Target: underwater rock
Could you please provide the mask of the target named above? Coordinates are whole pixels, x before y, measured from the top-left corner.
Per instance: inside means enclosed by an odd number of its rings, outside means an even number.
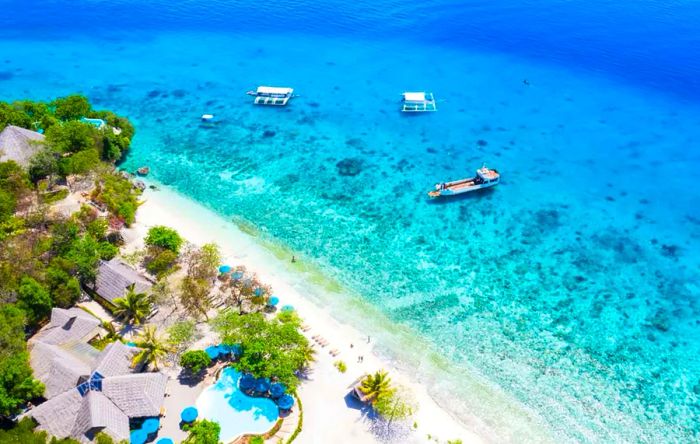
[[[310,101],[309,106],[313,108],[318,108],[320,107],[320,103],[316,102],[311,102]]]
[[[275,136],[276,134],[276,132],[271,130],[265,130],[263,133],[262,137],[265,138],[271,138]]]
[[[0,71],[0,81],[6,81],[12,79],[14,76],[14,74],[10,71]]]
[[[359,138],[351,138],[346,140],[346,145],[357,148],[361,148],[365,146],[365,144],[363,140]]]
[[[171,94],[175,97],[177,98],[181,98],[185,96],[186,95],[186,91],[181,89],[175,89],[177,90],[173,90]]]
[[[670,244],[662,244],[661,248],[662,256],[678,260],[678,255],[680,248],[679,246]]]
[[[352,158],[347,158],[338,162],[336,165],[339,174],[343,176],[356,176],[361,172],[363,163],[362,159]]]
[[[486,140],[480,139],[476,142],[478,146],[484,147],[488,145],[488,142]]]
[[[161,95],[161,91],[157,90],[151,90],[147,95],[148,98],[156,98],[160,96]]]

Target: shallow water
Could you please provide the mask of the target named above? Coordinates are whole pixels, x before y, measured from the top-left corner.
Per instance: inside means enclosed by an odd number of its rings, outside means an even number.
[[[649,1],[631,12],[603,2],[589,9],[577,2],[557,3],[558,16],[530,4],[436,4],[417,9],[395,2],[383,10],[356,3],[330,16],[323,8],[300,2],[254,12],[222,4],[197,9],[191,1],[156,17],[163,5],[103,2],[70,12],[83,31],[69,36],[38,18],[25,16],[5,29],[0,47],[5,73],[0,82],[1,98],[44,98],[81,90],[100,106],[118,110],[134,120],[139,131],[124,169],[150,165],[154,180],[167,184],[244,226],[284,254],[289,251],[347,289],[342,298],[357,297],[401,327],[401,343],[392,324],[377,338],[384,351],[411,370],[460,418],[483,417],[485,428],[501,440],[539,440],[542,429],[555,441],[618,442],[686,442],[699,438],[700,354],[700,194],[698,190],[698,60],[693,31],[697,10],[661,7]],[[428,201],[425,194],[435,182],[468,176],[483,162],[502,171],[503,183],[493,190],[448,201]],[[243,93],[259,84],[293,86],[301,96],[283,109],[254,107]],[[397,111],[400,92],[414,89],[432,89],[440,100],[438,113],[407,117]],[[285,30],[262,31],[262,11],[287,20]],[[412,337],[428,342],[442,359],[404,347]],[[100,29],[96,17],[114,27],[126,10],[136,17],[118,28]],[[624,27],[612,37],[604,24],[617,18]],[[216,114],[216,125],[204,126],[197,120],[202,113]],[[340,174],[342,161],[358,168],[357,175]],[[519,14],[538,19],[540,27],[513,19]],[[58,10],[55,2],[45,2],[47,11]],[[668,22],[679,24],[672,39]],[[571,29],[578,16],[582,26]]]

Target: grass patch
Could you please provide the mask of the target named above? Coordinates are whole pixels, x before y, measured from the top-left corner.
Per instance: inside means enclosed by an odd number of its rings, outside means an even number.
[[[68,189],[63,188],[59,190],[42,194],[41,195],[41,199],[43,203],[48,204],[52,204],[63,200],[68,197],[69,193]]]

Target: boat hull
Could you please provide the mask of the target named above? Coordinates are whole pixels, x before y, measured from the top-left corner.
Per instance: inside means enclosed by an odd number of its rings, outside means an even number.
[[[476,191],[487,188],[495,187],[500,182],[494,182],[492,183],[487,183],[469,186],[460,188],[455,190],[448,188],[440,190],[431,191],[428,193],[431,198],[446,197],[458,195]]]

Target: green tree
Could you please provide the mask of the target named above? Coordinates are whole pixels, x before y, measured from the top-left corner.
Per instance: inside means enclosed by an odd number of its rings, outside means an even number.
[[[191,248],[185,253],[184,262],[187,268],[187,274],[190,278],[205,280],[214,280],[218,274],[218,267],[221,262],[221,254],[218,246],[214,243],[204,244],[201,248]]]
[[[173,349],[160,337],[155,326],[153,325],[146,325],[143,330],[143,331],[135,341],[136,346],[142,350],[134,357],[134,364],[142,362],[149,364],[153,364],[155,369],[158,370],[159,364]]]
[[[54,113],[57,118],[63,120],[76,120],[89,115],[91,111],[91,105],[89,101],[85,96],[79,95],[71,95],[55,99],[51,104],[54,108]]]
[[[96,188],[93,193],[93,197],[96,201],[104,203],[112,214],[122,219],[128,225],[134,222],[135,214],[139,204],[138,198],[141,193],[139,189],[135,187],[131,181],[117,174],[108,173],[102,175],[96,184]]]
[[[101,256],[100,243],[87,233],[71,243],[70,248],[65,257],[71,261],[75,266],[76,272],[78,277],[82,283],[94,282],[96,275],[99,262]]]
[[[63,176],[76,175],[74,174],[82,175],[94,170],[100,165],[99,155],[97,151],[93,149],[86,149],[88,150],[81,151],[66,157],[61,158],[58,163],[58,172]]]
[[[52,307],[52,300],[46,288],[34,279],[28,276],[22,278],[18,292],[17,301],[17,307],[21,309],[25,312],[29,325],[35,327],[43,320],[47,318],[51,311]]]
[[[31,418],[26,417],[21,420],[12,428],[5,430],[0,430],[0,443],[7,444],[79,444],[79,442],[71,438],[58,439],[54,437],[49,438],[48,432],[35,430],[36,424]]]
[[[24,332],[25,322],[24,313],[12,304],[0,306],[0,415],[9,416],[17,413],[26,402],[41,395],[44,389],[43,384],[33,378],[32,370],[29,364],[29,355],[27,351]]]
[[[78,121],[71,121],[58,125],[54,125],[46,131],[45,137],[46,144],[55,151],[59,153],[76,153],[88,150],[95,150],[100,137],[98,131],[90,124]]]
[[[35,183],[44,178],[50,178],[59,173],[58,166],[58,157],[56,152],[48,147],[45,146],[30,159],[28,171],[31,181]]]
[[[195,422],[189,429],[189,434],[182,444],[219,444],[220,426],[218,423],[204,419]]]
[[[145,244],[150,247],[158,247],[169,250],[178,254],[180,248],[184,242],[183,240],[176,230],[163,226],[155,226],[150,228],[145,239]]]
[[[180,358],[180,365],[192,373],[197,374],[210,365],[212,361],[208,354],[203,350],[191,350],[182,354]]]
[[[144,293],[137,293],[135,290],[135,286],[132,284],[127,290],[126,296],[113,300],[115,307],[114,312],[117,317],[122,318],[125,322],[140,325],[152,311],[152,303],[150,297]]]
[[[70,261],[60,258],[55,258],[50,264],[46,271],[46,279],[54,305],[65,308],[72,306],[79,298],[81,294],[80,284],[77,278],[73,276],[69,273],[73,265]]]
[[[361,382],[359,389],[365,396],[370,403],[374,403],[381,397],[390,395],[392,393],[391,380],[386,371],[380,370],[373,374],[365,376]]]
[[[307,339],[301,334],[293,323],[283,322],[277,318],[268,320],[260,313],[253,313],[241,315],[232,311],[225,311],[212,320],[212,328],[218,332],[223,342],[229,344],[240,343],[242,349],[242,353],[236,365],[239,370],[251,373],[257,377],[276,377],[292,390],[299,384],[295,373],[307,365],[313,360],[313,350],[310,346]]]

